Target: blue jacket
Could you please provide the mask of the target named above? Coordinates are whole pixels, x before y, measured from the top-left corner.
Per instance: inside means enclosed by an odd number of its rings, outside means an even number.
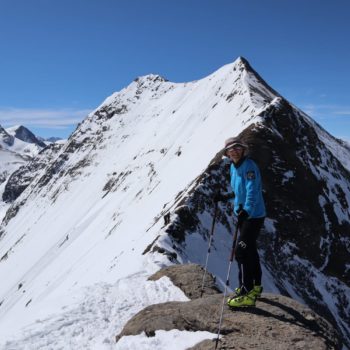
[[[237,164],[232,163],[230,168],[231,182],[231,186],[235,196],[233,200],[234,207],[234,211],[236,214],[240,204],[242,204],[245,211],[249,214],[249,218],[260,218],[266,216],[265,206],[262,194],[262,183],[259,169],[256,163],[252,160],[248,158],[244,158]]]

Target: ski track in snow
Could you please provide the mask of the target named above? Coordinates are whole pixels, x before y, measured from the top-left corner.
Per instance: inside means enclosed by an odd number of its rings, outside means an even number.
[[[124,340],[120,345],[116,346],[114,337],[121,331],[125,323],[134,315],[148,305],[170,301],[187,301],[188,299],[181,290],[174,286],[168,278],[164,277],[155,282],[147,280],[144,272],[118,281],[114,284],[101,283],[85,288],[81,292],[80,301],[73,306],[61,305],[62,312],[52,314],[44,318],[39,318],[35,322],[22,329],[20,334],[16,334],[13,340],[7,340],[0,349],[7,350],[49,350],[70,349],[74,350],[119,349],[162,349],[166,347],[152,347],[156,343],[170,345],[173,340],[179,338],[180,334],[170,333],[170,338],[161,333],[160,338],[154,338],[151,342],[142,337]],[[212,335],[207,332],[193,338],[196,342]],[[149,347],[132,347],[139,342]],[[192,337],[188,335],[186,339]]]

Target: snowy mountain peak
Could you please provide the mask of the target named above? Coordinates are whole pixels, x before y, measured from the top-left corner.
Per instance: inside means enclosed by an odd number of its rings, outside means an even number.
[[[252,69],[247,59],[241,56],[239,56],[233,63],[234,66],[241,67],[248,71]]]
[[[23,141],[27,143],[39,145],[37,146],[41,147],[46,147],[45,143],[38,139],[30,130],[25,127],[21,125],[16,125],[18,126],[11,127],[6,129],[7,132],[18,139]]]
[[[151,74],[136,78],[132,83],[120,91],[114,93],[105,100],[94,112],[90,114],[88,120],[92,118],[96,118],[100,119],[103,115],[108,119],[117,114],[124,114],[136,109],[138,105],[142,104],[144,100],[158,100],[164,111],[164,106],[173,104],[177,98],[179,107],[184,100],[190,100],[194,98],[195,103],[200,110],[205,104],[208,112],[211,108],[221,112],[226,103],[230,103],[232,108],[235,110],[234,106],[239,105],[237,114],[241,119],[253,118],[274,99],[281,96],[267,85],[265,81],[252,69],[248,61],[240,56],[237,60],[220,68],[208,76],[196,81],[181,83],[175,83],[167,80],[159,75]],[[174,115],[176,108],[168,112]]]
[[[12,127],[5,129],[0,126],[0,143],[4,149],[12,152],[17,153],[27,158],[33,157],[38,154],[38,152],[46,146],[43,142],[37,139],[33,133],[23,126],[18,126]]]

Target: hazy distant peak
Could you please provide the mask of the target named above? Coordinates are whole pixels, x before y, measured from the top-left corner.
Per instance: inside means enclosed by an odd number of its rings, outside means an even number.
[[[7,132],[11,134],[13,136],[20,140],[28,143],[35,144],[41,147],[46,147],[46,144],[40,140],[27,128],[22,125],[18,125],[7,129]]]

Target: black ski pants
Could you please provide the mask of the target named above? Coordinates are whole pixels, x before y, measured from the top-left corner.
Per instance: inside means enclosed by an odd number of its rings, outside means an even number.
[[[239,285],[241,288],[243,295],[252,289],[254,285],[261,285],[261,278],[262,274],[259,256],[258,254],[256,242],[260,231],[264,222],[264,218],[254,218],[250,219],[247,219],[242,222],[240,226],[240,230],[236,248],[236,259],[238,263],[239,275]]]

